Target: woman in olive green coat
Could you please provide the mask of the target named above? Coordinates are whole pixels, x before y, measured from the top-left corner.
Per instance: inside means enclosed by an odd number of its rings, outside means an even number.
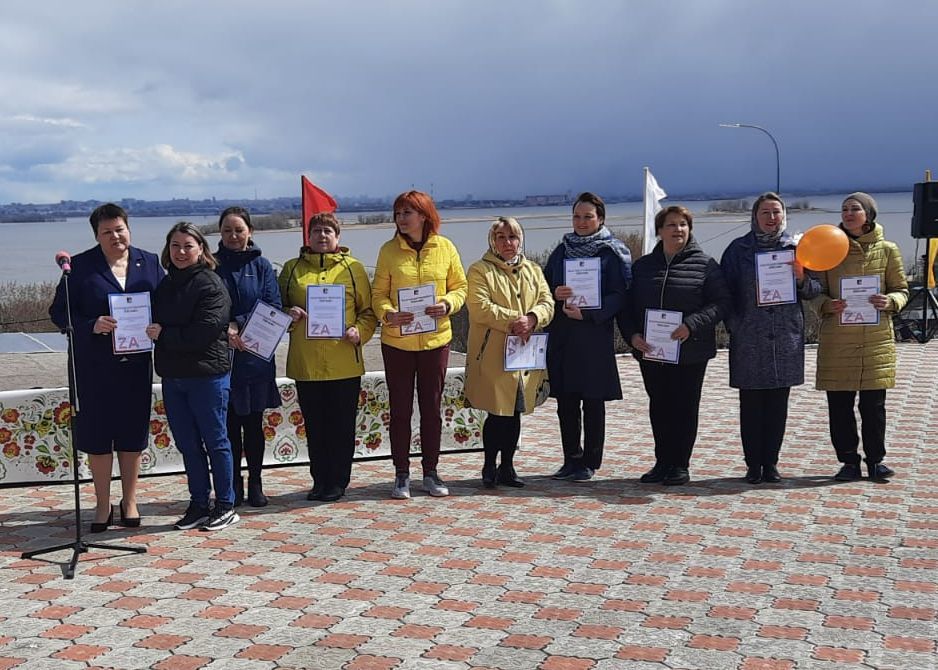
[[[485,462],[482,472],[483,486],[493,488],[496,482],[515,487],[524,486],[513,468],[513,457],[520,434],[520,415],[534,410],[536,396],[545,376],[544,370],[505,371],[506,340],[510,334],[526,340],[553,318],[554,302],[540,267],[522,255],[523,231],[515,218],[499,217],[488,231],[489,251],[469,268],[467,275],[468,284],[467,305],[469,317],[465,394],[470,406],[489,412],[483,427]],[[502,455],[501,465],[496,469],[498,452]]]
[[[852,481],[862,478],[858,448],[860,442],[854,409],[858,392],[863,448],[870,478],[874,480],[886,480],[895,473],[882,463],[885,455],[886,389],[894,387],[896,356],[892,316],[903,308],[908,300],[908,287],[900,250],[896,244],[885,240],[882,226],[876,222],[877,208],[875,200],[866,193],[856,192],[843,201],[841,227],[849,237],[849,251],[843,262],[832,270],[818,274],[822,284],[821,325],[817,358],[816,387],[827,392],[831,439],[842,467],[834,478],[839,481]],[[878,322],[859,326],[858,319],[847,316],[852,312],[841,295],[842,279],[878,276],[879,290],[868,299],[878,313]]]

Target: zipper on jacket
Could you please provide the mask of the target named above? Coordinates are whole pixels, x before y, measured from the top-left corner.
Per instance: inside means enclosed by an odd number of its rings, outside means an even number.
[[[481,360],[482,355],[483,355],[487,345],[491,331],[491,328],[488,328],[484,336],[483,342],[478,355],[477,354],[476,361]]]
[[[659,299],[659,309],[664,309],[664,296],[666,285],[668,278],[670,269],[670,265],[674,257],[670,259],[666,258],[666,269],[664,277],[662,283]]]

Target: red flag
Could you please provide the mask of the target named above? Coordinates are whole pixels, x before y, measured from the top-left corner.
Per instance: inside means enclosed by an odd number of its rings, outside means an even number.
[[[318,187],[308,180],[305,176],[301,176],[302,212],[303,245],[308,247],[308,225],[310,217],[315,214],[327,212],[335,212],[337,208],[337,204],[334,198],[330,194]]]

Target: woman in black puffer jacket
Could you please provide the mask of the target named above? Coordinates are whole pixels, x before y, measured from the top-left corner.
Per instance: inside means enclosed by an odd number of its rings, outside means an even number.
[[[214,271],[217,264],[202,233],[192,223],[180,222],[169,231],[161,260],[168,273],[154,291],[152,322],[146,331],[155,344],[155,369],[162,378],[163,400],[175,444],[183,456],[190,495],[188,511],[174,526],[181,530],[200,527],[206,530],[218,530],[238,521],[239,517],[234,511],[234,493],[232,483],[232,453],[226,425],[230,383],[230,363],[227,335],[231,304],[228,292],[222,280]],[[215,494],[214,510],[209,503],[213,483]]]
[[[689,481],[689,462],[697,434],[699,404],[707,363],[716,353],[715,328],[731,307],[731,297],[718,263],[703,252],[692,235],[692,213],[684,207],[674,205],[661,210],[655,217],[655,228],[660,240],[653,250],[633,263],[633,282],[624,308],[617,317],[622,337],[630,344],[639,363],[649,401],[650,420],[654,436],[656,464],[641,477],[641,481],[681,486]],[[671,339],[680,342],[678,364],[660,362],[644,357],[653,350],[644,338],[646,310],[668,310],[681,312],[681,324],[671,333]]]

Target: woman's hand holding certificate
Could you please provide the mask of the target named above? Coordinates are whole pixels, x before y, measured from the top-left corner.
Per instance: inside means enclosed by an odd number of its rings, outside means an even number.
[[[148,336],[146,329],[151,320],[150,294],[146,292],[132,293],[110,294],[108,297],[113,326],[111,331],[113,336],[113,350],[115,354],[131,353],[148,351],[152,350],[152,342]]]
[[[307,339],[341,339],[345,334],[345,286],[332,284],[307,285]]]
[[[398,290],[398,307],[401,313],[410,313],[412,317],[410,321],[400,323],[401,334],[406,335],[433,332],[437,329],[436,319],[434,315],[438,312],[441,305],[443,312],[438,316],[444,316],[446,309],[445,303],[437,303],[434,284],[426,284],[424,285],[402,288]]]
[[[658,310],[646,309],[644,340],[648,348],[642,350],[645,359],[677,364],[679,362],[680,350],[680,343],[689,338],[689,330],[682,320],[682,312],[669,310]]]
[[[880,292],[880,277],[876,275],[868,275],[866,276],[850,276],[841,278],[841,297],[845,304],[843,309],[840,313],[839,320],[840,325],[875,325],[879,323],[880,316],[877,304],[886,305],[888,300],[884,303],[880,298],[886,298]]]
[[[788,249],[760,253],[756,254],[757,286],[757,304],[761,306],[791,304],[797,302],[796,287],[796,271],[794,267],[795,259],[793,250]]]
[[[601,262],[599,257],[590,257],[588,258],[569,258],[564,260],[565,275],[564,280],[564,286],[570,288],[572,292],[570,296],[566,298],[566,303],[581,309],[601,308]]]
[[[258,301],[238,336],[239,349],[253,354],[266,360],[270,360],[273,356],[278,345],[292,320],[291,315],[262,301]]]

